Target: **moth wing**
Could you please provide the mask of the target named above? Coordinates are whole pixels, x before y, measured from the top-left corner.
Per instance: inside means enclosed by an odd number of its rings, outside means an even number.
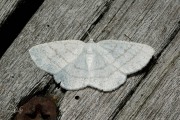
[[[38,67],[52,74],[54,74],[61,70],[64,67],[68,64],[70,63],[75,59],[76,59],[81,52],[83,48],[85,43],[78,40],[66,40],[62,41],[58,41],[37,45],[33,47],[29,50],[30,55],[32,59]]]
[[[98,45],[106,51],[103,53],[103,57],[104,55],[105,59],[109,59],[109,64],[111,64],[119,69],[122,73],[127,74],[131,74],[140,70],[144,67],[145,67],[152,57],[154,53],[154,49],[148,45],[131,42],[122,41],[110,40],[106,40],[98,42]]]

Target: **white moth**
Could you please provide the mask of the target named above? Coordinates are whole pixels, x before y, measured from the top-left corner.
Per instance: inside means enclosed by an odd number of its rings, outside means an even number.
[[[101,41],[95,44],[91,38],[88,44],[78,40],[71,40],[57,41],[38,45],[33,47],[29,50],[31,57],[38,67],[52,74],[53,74],[54,78],[56,82],[61,84],[61,88],[62,87],[68,90],[77,90],[89,86],[105,91],[109,91],[113,90],[117,88],[125,82],[128,74],[131,74],[140,70],[147,64],[152,57],[154,53],[153,48],[147,45],[138,43],[121,41],[111,40],[107,40]]]

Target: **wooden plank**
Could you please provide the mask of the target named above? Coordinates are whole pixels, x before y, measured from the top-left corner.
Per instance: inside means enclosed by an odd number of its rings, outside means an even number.
[[[0,50],[0,58],[6,50],[17,36],[23,28],[25,25],[36,11],[40,5],[41,5],[44,0],[8,0],[1,0],[0,7],[0,33],[1,39],[6,40],[6,42],[1,43]]]
[[[20,0],[12,0],[14,1],[10,0],[1,0],[0,7],[0,26],[3,22],[4,21],[5,21],[9,15],[13,12],[17,5]]]
[[[80,0],[76,1],[72,0],[46,0],[39,9],[12,44],[6,52],[1,59],[0,64],[0,84],[1,88],[0,93],[0,104],[1,110],[0,115],[0,119],[10,119],[13,113],[14,107],[16,107],[23,97],[31,95],[40,90],[44,89],[52,78],[52,76],[37,68],[29,56],[28,49],[33,46],[37,44],[58,40],[65,39],[79,39],[84,35],[84,31],[79,24],[80,23],[87,26],[97,20],[101,13],[106,9],[106,4],[110,1],[98,0],[94,0],[88,1]]]
[[[1,0],[0,3],[0,33],[1,39],[6,39],[6,42],[1,43],[0,50],[0,59],[1,57],[12,41],[13,40],[7,40],[6,37],[9,36],[10,32],[13,27],[11,25],[11,29],[9,29],[6,27],[7,30],[5,32],[5,27],[3,26],[6,26],[10,24],[8,21],[6,24],[6,21],[10,15],[14,12],[20,0]]]
[[[52,77],[41,70],[39,70],[31,60],[27,51],[32,46],[36,44],[52,41],[63,39],[75,39],[84,38],[84,33],[77,20],[83,25],[87,25],[86,29],[93,30],[91,34],[93,38],[98,40],[107,38],[122,39],[126,39],[122,34],[127,34],[133,41],[146,43],[152,46],[156,49],[156,55],[162,51],[163,49],[172,39],[169,39],[170,35],[174,32],[177,27],[178,18],[179,10],[178,12],[179,7],[176,0],[158,0],[146,1],[148,0],[138,1],[125,0],[123,1],[115,0],[103,1],[96,0],[90,1],[78,0],[80,1],[67,0],[69,1],[46,0],[34,16],[11,46],[3,56],[0,62],[0,75],[1,73],[0,82],[1,87],[0,96],[0,103],[5,112],[3,112],[0,118],[3,119],[9,119],[13,115],[6,110],[13,110],[10,105],[16,106],[23,97],[33,93],[43,88],[49,81]],[[103,120],[112,119],[119,110],[121,106],[130,95],[131,90],[133,90],[141,80],[143,75],[138,74],[136,77],[131,77],[122,87],[117,90],[112,92],[104,93],[94,89],[88,88],[78,91],[69,91],[64,95],[63,103],[59,102],[60,106],[61,116],[60,116],[62,120],[75,119]],[[80,96],[79,100],[74,99],[75,96]]]
[[[146,78],[139,86],[135,93],[134,93],[132,97],[116,117],[116,119],[114,120],[138,120],[142,119],[155,120],[163,119],[170,120],[179,120],[180,118],[180,103],[179,105],[180,97],[180,80],[180,48],[180,32],[176,37],[162,54],[157,64],[152,70],[151,72]]]
[[[112,4],[109,10],[99,23],[93,30],[91,34],[94,39],[98,41],[102,39],[113,39],[128,40],[124,35],[124,34],[128,35],[131,39],[131,41],[145,43],[151,45],[156,50],[155,57],[159,58],[159,54],[163,51],[165,46],[166,46],[171,42],[173,37],[169,36],[176,34],[178,30],[178,17],[180,13],[179,8],[180,8],[178,0],[152,0],[150,1],[146,0],[140,1],[136,0],[136,1],[127,0],[121,5],[118,0],[115,0]],[[143,74],[136,74],[136,76],[130,77],[125,84],[115,91],[111,92],[104,93],[94,89],[88,88],[78,91],[74,92],[68,91],[65,95],[62,103],[60,108],[62,115],[61,120],[76,120],[74,119],[83,120],[112,120],[128,100],[136,89],[140,82],[143,81],[146,76],[150,71],[149,69],[145,69],[141,73]],[[79,100],[74,99],[76,96],[80,96]]]
[[[20,25],[22,20],[18,19],[20,18],[25,19],[25,17],[27,17],[32,12],[36,11],[36,10],[43,1],[44,0],[37,0],[39,1],[31,0],[12,0],[14,1],[10,0],[1,0],[0,7],[0,29],[4,23],[7,22],[9,22],[5,24],[10,24],[12,23],[9,23],[13,21],[13,19],[18,21],[15,21],[14,22],[18,23],[19,21],[19,25]],[[22,11],[22,9],[27,9],[30,11]],[[23,16],[23,13],[27,13],[25,14]]]

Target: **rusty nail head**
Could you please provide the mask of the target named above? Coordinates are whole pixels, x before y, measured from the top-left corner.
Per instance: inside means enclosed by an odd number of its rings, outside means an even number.
[[[22,106],[19,108],[19,112],[18,113],[16,116],[15,120],[57,120],[57,116],[58,114],[56,105],[54,101],[53,100],[53,99],[46,97],[39,97],[35,96]]]

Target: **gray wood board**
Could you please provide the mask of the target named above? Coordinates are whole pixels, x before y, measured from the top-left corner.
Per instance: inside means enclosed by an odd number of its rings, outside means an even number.
[[[1,0],[0,3],[0,32],[1,40],[5,40],[6,41],[6,45],[4,42],[1,44],[0,52],[0,56],[4,55],[3,54],[9,46],[17,36],[29,20],[36,11],[40,5],[41,5],[44,0]]]
[[[161,119],[172,120],[179,120],[180,118],[180,103],[179,105],[180,97],[180,66],[179,68],[180,62],[180,32],[176,37],[170,44],[167,48],[161,55],[163,57],[160,57],[156,64],[156,65],[148,75],[139,86],[136,91],[131,98],[119,113],[116,117],[116,119],[114,120],[141,120],[139,119],[147,120],[145,119],[152,120],[157,120]]]
[[[172,34],[175,35],[178,30],[179,10],[179,0],[154,0],[150,1],[146,0],[141,1],[135,0],[111,0],[107,1],[103,0],[94,0],[90,1],[80,0],[75,1],[73,0],[46,0],[35,14],[3,56],[0,62],[0,84],[1,88],[0,95],[0,104],[3,109],[0,115],[0,119],[10,119],[12,114],[13,106],[17,106],[17,105],[21,99],[42,89],[52,80],[52,76],[37,68],[30,58],[28,51],[29,48],[37,44],[58,40],[69,39],[76,39],[85,38],[86,36],[84,31],[88,30],[93,38],[97,41],[104,39],[114,39],[131,41],[144,43],[150,45],[155,48],[156,52],[155,56],[158,56],[173,39]],[[129,77],[126,83],[118,89],[112,92],[105,93],[91,88],[88,88],[77,91],[70,91],[66,92],[62,99],[62,102],[58,102],[61,113],[60,120],[73,120],[77,119],[92,120],[105,120],[114,118],[121,108],[131,96],[131,92],[136,89],[139,83],[147,79],[146,74],[153,74],[152,71],[145,69],[144,73],[136,74],[136,76]],[[51,94],[61,94],[60,90],[57,87],[55,91],[53,88]],[[79,100],[74,99],[75,96],[80,96]],[[123,35],[125,34],[132,39],[129,39]],[[156,64],[151,66],[156,67]]]
[[[12,0],[14,1],[10,0],[1,0],[0,3],[0,24],[1,26],[2,22],[4,22],[11,13],[13,12],[17,5],[20,0]]]

